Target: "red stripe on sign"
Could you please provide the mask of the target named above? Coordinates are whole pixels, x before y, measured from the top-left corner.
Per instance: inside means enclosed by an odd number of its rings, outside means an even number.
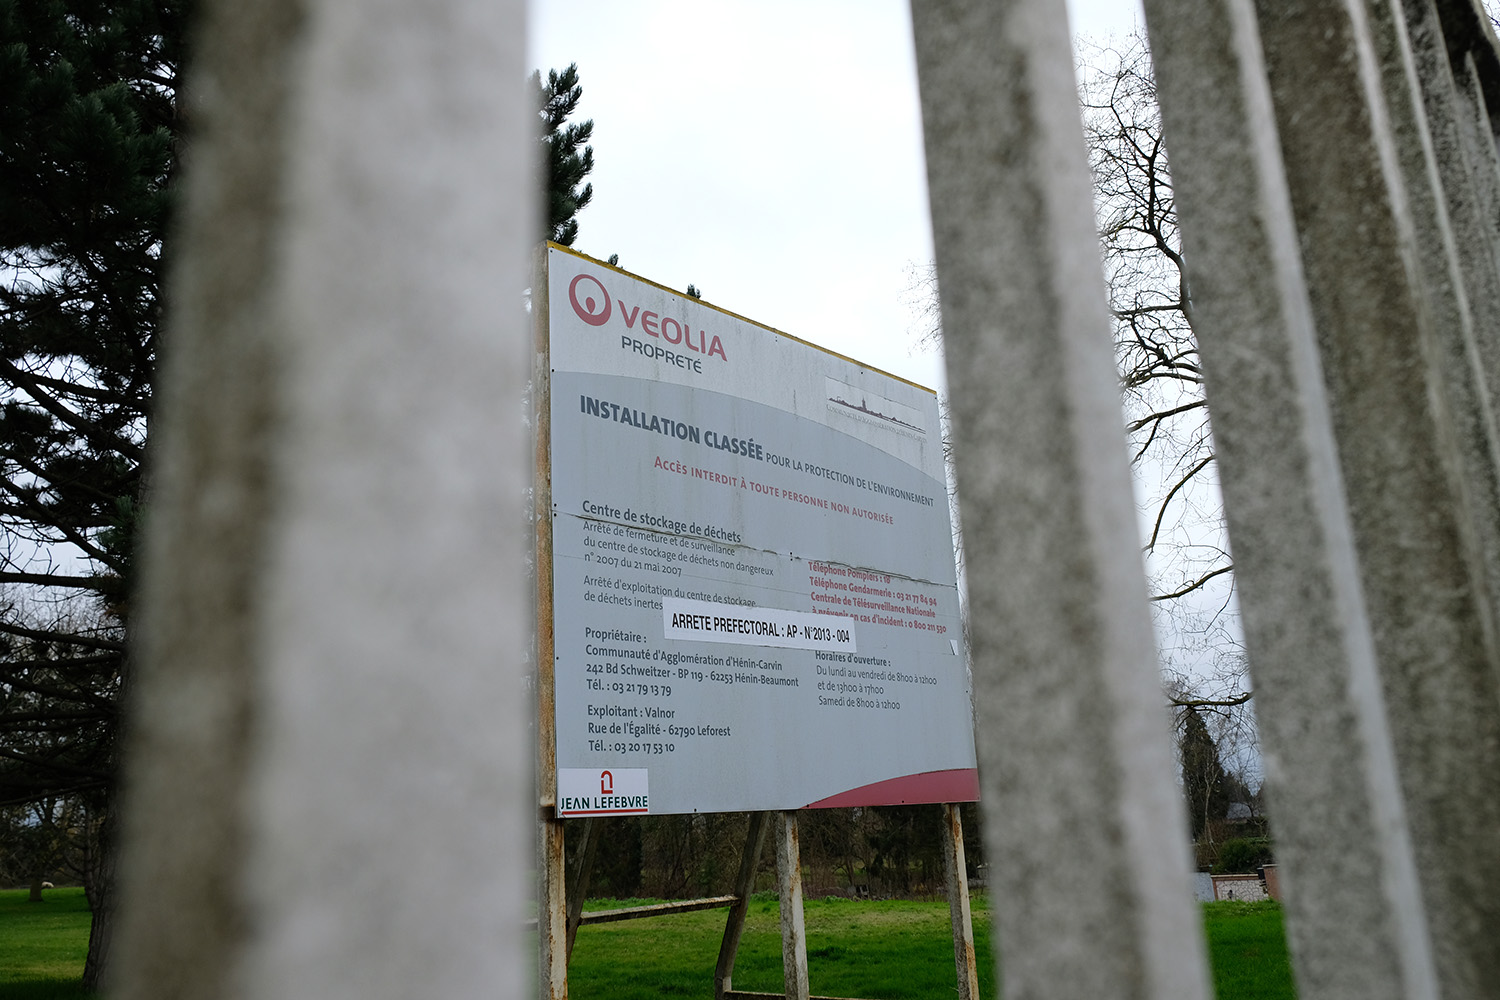
[[[930,803],[945,803],[979,801],[977,768],[925,772],[889,779],[846,791],[808,804],[805,808],[842,808],[846,807]]]

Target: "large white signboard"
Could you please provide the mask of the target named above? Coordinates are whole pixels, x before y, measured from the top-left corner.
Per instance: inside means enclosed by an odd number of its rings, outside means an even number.
[[[968,800],[977,797],[970,689],[963,651],[937,406],[933,393],[554,246],[548,250],[557,801],[559,815],[706,812]]]

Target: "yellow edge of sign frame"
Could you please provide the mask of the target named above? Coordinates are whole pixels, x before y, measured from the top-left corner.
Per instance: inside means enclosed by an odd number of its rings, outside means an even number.
[[[756,326],[767,331],[850,363],[867,370],[903,383],[934,396],[938,395],[936,390],[791,334],[709,302],[688,296],[684,290],[675,289],[589,255],[549,240],[544,243],[544,249],[553,249],[625,275],[659,289],[675,295],[692,298],[694,302],[737,320]]]

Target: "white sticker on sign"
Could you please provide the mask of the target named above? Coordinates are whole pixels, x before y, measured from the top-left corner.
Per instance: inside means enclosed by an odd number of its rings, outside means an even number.
[[[558,768],[557,815],[562,816],[621,814],[643,814],[649,811],[648,769],[644,768]]]
[[[664,638],[801,649],[857,652],[853,619],[840,616],[761,607],[755,607],[664,597],[662,601]]]

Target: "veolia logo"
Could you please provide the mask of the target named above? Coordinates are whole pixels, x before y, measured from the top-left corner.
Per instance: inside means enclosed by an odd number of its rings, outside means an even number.
[[[727,362],[727,355],[721,338],[702,329],[696,330],[696,337],[688,320],[661,315],[638,304],[632,307],[623,300],[614,301],[600,280],[591,274],[583,273],[574,277],[568,285],[569,300],[576,315],[585,323],[599,328],[617,314],[629,332],[638,330],[645,335],[665,341],[679,350],[675,351],[627,338],[621,344],[631,344],[638,353],[668,360],[680,366],[688,365],[701,372],[701,362],[679,352],[684,351],[716,357]]]
[[[601,326],[610,318],[612,307],[611,299],[601,282],[596,278],[587,274],[580,274],[571,281],[569,288],[569,299],[576,314],[586,323],[592,326]],[[584,299],[580,301],[579,285],[585,282],[592,283],[602,301],[602,306],[590,293],[591,289],[586,286],[583,291]]]

